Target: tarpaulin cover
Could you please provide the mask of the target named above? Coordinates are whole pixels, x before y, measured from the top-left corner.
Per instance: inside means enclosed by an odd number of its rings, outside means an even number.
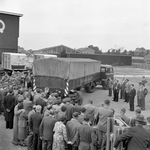
[[[101,62],[99,61],[94,60],[90,59],[70,58],[48,58],[46,59],[34,60],[33,65],[33,74],[36,76],[46,76],[57,77],[70,80],[79,78],[88,76],[89,75],[94,74],[100,72],[100,70]]]

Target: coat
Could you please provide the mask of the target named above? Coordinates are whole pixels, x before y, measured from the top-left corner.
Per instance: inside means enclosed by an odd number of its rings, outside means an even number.
[[[78,141],[76,137],[78,136],[76,136],[81,125],[81,123],[79,123],[79,121],[75,119],[71,119],[71,120],[67,122],[66,127],[67,130],[68,140],[73,142],[74,144],[72,145],[77,146],[78,146]]]
[[[53,129],[57,120],[51,116],[46,117],[48,116],[44,117],[40,125],[39,132],[40,133],[40,137],[43,137],[44,140],[51,141],[52,143],[53,139],[53,132],[54,134]]]
[[[43,115],[37,112],[32,114],[31,115],[29,121],[29,126],[31,131],[33,131],[33,133],[39,134],[39,127],[43,118]]]
[[[64,105],[66,108],[66,113],[67,121],[70,121],[71,120],[74,108],[73,107],[71,104],[66,104]]]
[[[13,122],[14,114],[15,100],[15,98],[13,94],[11,93],[12,94],[7,94],[9,95],[5,96],[4,101],[3,105],[4,103],[5,115],[5,121],[6,121],[10,122],[8,121]],[[7,112],[6,109],[9,109],[10,111],[11,112]]]
[[[146,131],[146,129],[142,127],[144,126],[135,126],[137,127],[132,127],[126,131],[126,132],[122,134],[117,137],[115,143],[114,142],[114,147],[117,148],[120,143],[120,142],[128,140],[127,146],[127,150],[147,150],[147,147],[150,147],[150,133]]]
[[[46,105],[47,107],[47,104],[43,99],[39,98],[35,101],[35,105],[40,105],[42,107],[41,112],[42,114],[43,112],[43,110]]]
[[[109,117],[113,117],[113,111],[111,109],[103,107],[99,107],[97,110],[96,114],[95,115],[95,119],[99,118],[98,119],[98,123],[97,126],[99,130],[106,132],[107,128],[107,118]]]

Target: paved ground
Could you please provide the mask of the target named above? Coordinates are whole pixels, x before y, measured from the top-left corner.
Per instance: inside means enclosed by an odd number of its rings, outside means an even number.
[[[132,83],[134,83],[136,88],[138,87],[138,83],[141,79],[143,75],[147,76],[148,83],[147,86],[149,92],[146,98],[146,110],[144,111],[142,111],[142,113],[145,117],[150,116],[150,81],[150,77],[148,77],[150,74],[150,70],[138,69],[136,68],[134,69],[130,67],[116,67],[114,68],[116,75],[116,76],[119,80],[120,79],[126,75],[128,75],[127,77],[129,78]],[[112,101],[112,97],[108,97],[108,91],[104,90],[100,87],[97,87],[95,92],[90,94],[85,92],[83,89],[81,92],[82,94],[84,99],[84,103],[87,103],[89,99],[92,99],[94,101],[94,105],[98,106],[106,99],[110,99],[111,101],[111,108],[115,109],[116,113],[119,113],[121,108],[126,108],[127,112],[127,115],[131,117],[134,117],[135,113],[128,110],[129,109],[129,105],[128,104],[123,102],[123,100],[119,100],[119,102],[117,103]],[[5,124],[3,116],[0,116],[0,150],[26,150],[26,148],[25,147],[15,146],[12,143],[11,145],[12,135],[12,130],[6,130],[5,128]],[[135,99],[135,107],[136,105],[136,97]],[[136,76],[139,75],[141,76]]]

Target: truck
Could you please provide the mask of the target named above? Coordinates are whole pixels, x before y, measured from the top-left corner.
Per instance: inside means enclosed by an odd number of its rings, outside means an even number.
[[[97,85],[102,85],[105,90],[107,87],[107,79],[109,78],[113,79],[114,78],[114,74],[113,67],[109,65],[101,65],[101,62],[99,61],[94,60],[90,59],[74,58],[46,58],[48,59],[44,59],[34,60],[33,65],[33,75],[35,80],[35,84],[36,88],[40,88],[44,89],[45,87],[49,87],[51,91],[55,91],[58,90],[62,92],[60,93],[67,94],[69,91],[74,90],[79,90],[82,88],[84,88],[86,92],[90,93],[94,92]]]
[[[11,53],[3,52],[2,55],[2,69],[7,70],[25,70],[26,68],[26,61],[27,57],[26,54],[15,53]]]

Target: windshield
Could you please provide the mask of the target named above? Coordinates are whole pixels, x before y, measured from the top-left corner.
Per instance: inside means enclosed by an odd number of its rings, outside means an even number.
[[[113,68],[106,68],[106,73],[113,73]]]

